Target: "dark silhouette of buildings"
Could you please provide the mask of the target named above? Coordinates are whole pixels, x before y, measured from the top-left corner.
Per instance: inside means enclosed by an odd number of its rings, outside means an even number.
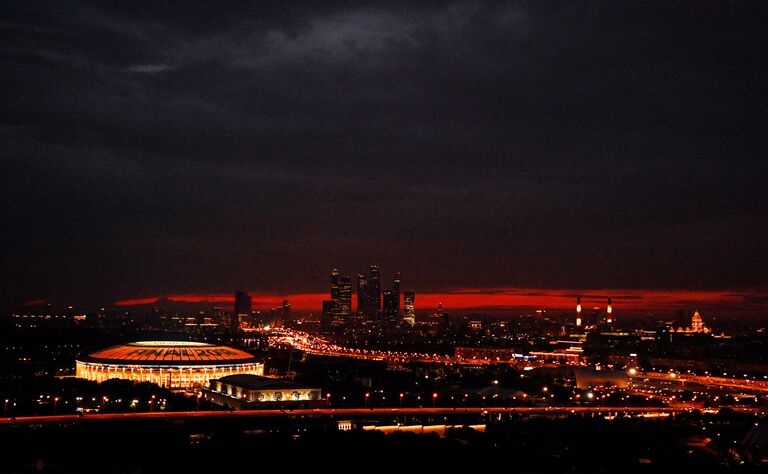
[[[366,276],[362,274],[358,274],[357,281],[357,298],[358,296],[357,304],[357,316],[361,319],[365,317],[367,309],[369,306],[368,289]]]
[[[330,327],[334,317],[335,312],[336,304],[333,300],[326,300],[322,302],[321,326],[324,328]]]
[[[246,293],[238,290],[235,294],[235,303],[231,321],[231,331],[234,337],[240,333],[240,320],[246,320],[250,317],[252,310],[252,298]]]
[[[399,272],[396,272],[394,280],[393,289],[391,290],[384,291],[383,306],[384,306],[383,311],[384,320],[385,324],[394,325],[398,324],[400,321],[400,287],[401,281]]]
[[[352,310],[352,287],[351,278],[348,276],[342,276],[339,281],[339,296],[337,304],[337,315],[341,322],[347,322],[351,318]]]
[[[401,273],[396,271],[394,279],[393,291],[395,295],[396,299],[396,303],[395,308],[396,306],[398,315],[400,311],[401,285]]]
[[[385,290],[383,293],[383,310],[384,322],[389,325],[396,324],[398,320],[398,309],[399,295],[392,290]]]
[[[367,290],[366,307],[364,312],[367,320],[376,320],[380,319],[381,311],[381,295],[380,276],[379,265],[371,265],[369,268],[369,272],[366,286]]]
[[[282,310],[281,319],[280,323],[281,325],[290,320],[291,316],[291,306],[288,300],[284,300],[282,304]]]
[[[330,295],[330,299],[337,303],[339,299],[340,295],[340,286],[339,288],[340,280],[340,273],[338,269],[333,269],[331,272]]]
[[[382,301],[382,296],[380,280],[380,271],[378,265],[370,265],[368,275],[357,274],[357,310],[353,314],[352,301],[352,279],[348,276],[342,276],[338,269],[332,269],[331,274],[330,300],[334,308],[324,308],[330,311],[330,324],[341,325],[352,321],[352,315],[356,313],[356,318],[393,324],[399,323],[401,319],[401,280],[399,272],[395,274],[393,289],[384,291]]]

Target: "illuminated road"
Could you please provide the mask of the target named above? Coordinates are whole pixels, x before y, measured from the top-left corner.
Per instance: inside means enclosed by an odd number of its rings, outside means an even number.
[[[517,359],[509,361],[472,360],[446,355],[412,352],[389,351],[370,349],[357,349],[338,345],[307,333],[286,328],[274,328],[267,332],[270,336],[270,344],[288,346],[311,354],[336,357],[343,357],[397,363],[419,362],[424,363],[455,364],[470,364],[475,365],[495,363],[510,363],[517,364],[522,362]]]
[[[638,376],[639,379],[645,378],[654,380],[671,381],[682,383],[692,383],[709,387],[725,388],[743,390],[754,392],[768,393],[768,381],[731,378],[708,376],[701,376],[679,373],[648,372],[648,373]]]
[[[377,415],[470,415],[531,414],[546,415],[586,413],[607,414],[619,413],[640,415],[645,414],[681,413],[692,410],[693,407],[581,407],[515,407],[429,408],[357,408],[323,409],[271,410],[214,411],[158,412],[126,413],[90,414],[84,416],[70,415],[19,417],[14,420],[10,418],[0,418],[0,425],[17,424],[61,423],[96,421],[142,420],[151,419],[186,419],[251,418],[318,416],[332,416],[338,418]],[[765,415],[766,410],[762,409],[738,407],[733,411]]]
[[[454,357],[435,354],[399,352],[395,351],[383,351],[371,349],[357,349],[341,346],[303,332],[284,328],[280,329],[272,329],[270,341],[279,345],[285,345],[312,354],[327,356],[356,358],[360,359],[396,362],[427,362],[448,363],[455,362]]]

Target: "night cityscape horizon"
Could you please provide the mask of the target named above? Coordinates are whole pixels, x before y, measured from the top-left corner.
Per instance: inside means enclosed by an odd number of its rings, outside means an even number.
[[[766,311],[768,297],[760,289],[708,290],[590,289],[493,288],[483,289],[460,288],[442,292],[418,292],[424,309],[432,310],[440,303],[462,313],[483,312],[502,312],[532,310],[562,311],[571,309],[573,299],[579,296],[591,301],[600,302],[611,296],[627,313],[658,313],[660,318],[678,310],[696,308],[715,311],[722,317],[758,316]],[[55,308],[89,312],[106,307],[129,311],[142,309],[160,304],[171,308],[188,309],[196,307],[203,308],[221,306],[231,309],[235,301],[234,292],[222,293],[171,294],[125,299],[105,303],[75,304],[70,300],[50,301],[42,298],[26,301],[21,304],[9,305],[7,309],[24,312]],[[328,296],[323,292],[266,294],[256,291],[246,291],[253,299],[254,308],[266,311],[285,300],[291,301],[294,309],[303,313],[320,313],[322,300]],[[357,304],[357,294],[353,294],[353,304]]]
[[[768,5],[755,2],[321,1],[8,1],[0,3],[0,161],[0,473],[118,474],[239,472],[575,472],[763,472],[768,466],[768,145]]]

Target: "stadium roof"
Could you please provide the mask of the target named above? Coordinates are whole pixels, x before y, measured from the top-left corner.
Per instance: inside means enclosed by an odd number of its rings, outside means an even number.
[[[229,347],[203,343],[184,341],[142,341],[118,345],[96,351],[77,359],[84,362],[91,362],[108,364],[153,365],[206,365],[251,363],[256,362],[254,356],[246,352]]]

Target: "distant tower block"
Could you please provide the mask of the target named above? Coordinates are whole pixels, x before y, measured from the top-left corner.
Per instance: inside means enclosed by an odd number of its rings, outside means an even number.
[[[703,322],[701,317],[698,311],[695,311],[695,312],[692,318],[691,330],[695,333],[699,333],[704,332]]]
[[[404,320],[411,326],[415,326],[415,293],[412,291],[406,291],[403,293],[404,305]]]
[[[608,297],[607,307],[606,311],[607,315],[606,319],[608,324],[611,324],[613,322],[612,309],[612,301],[611,297]]]
[[[579,327],[582,325],[581,310],[582,312],[581,304],[581,300],[580,296],[577,296],[577,304],[576,309],[577,315],[576,322],[576,326]]]
[[[235,301],[234,308],[231,320],[231,325],[230,329],[233,337],[237,337],[240,332],[240,321],[248,322],[252,312],[252,298],[246,293],[238,290],[235,294]]]

